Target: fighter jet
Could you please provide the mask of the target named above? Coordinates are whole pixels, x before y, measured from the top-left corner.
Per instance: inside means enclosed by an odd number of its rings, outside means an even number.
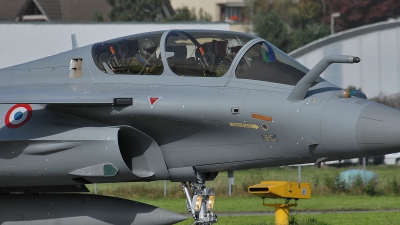
[[[344,90],[319,76],[332,63],[359,63],[360,59],[354,56],[330,55],[324,58],[310,70],[265,40],[253,35],[235,32],[203,30],[169,30],[127,36],[82,47],[76,47],[66,52],[0,70],[0,116],[4,118],[0,131],[0,182],[1,204],[0,221],[4,224],[53,224],[57,222],[65,224],[172,224],[187,218],[178,214],[143,204],[115,198],[87,195],[72,195],[65,192],[87,192],[86,183],[143,182],[162,180],[181,182],[187,200],[186,207],[193,216],[195,224],[213,224],[218,220],[213,211],[215,192],[204,183],[215,178],[219,172],[305,163],[320,163],[324,161],[387,154],[400,150],[400,111],[368,100],[363,92]],[[56,193],[47,196],[42,193]]]

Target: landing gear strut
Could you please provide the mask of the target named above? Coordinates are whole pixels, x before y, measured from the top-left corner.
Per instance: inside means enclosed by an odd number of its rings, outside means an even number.
[[[217,222],[217,215],[214,214],[212,210],[213,210],[215,195],[213,188],[206,188],[205,183],[205,178],[204,174],[197,174],[198,180],[196,183],[190,183],[189,181],[189,186],[192,192],[193,196],[190,195],[189,189],[186,182],[182,182],[182,186],[184,190],[186,197],[186,205],[187,209],[192,215],[194,219],[194,225],[211,225]]]

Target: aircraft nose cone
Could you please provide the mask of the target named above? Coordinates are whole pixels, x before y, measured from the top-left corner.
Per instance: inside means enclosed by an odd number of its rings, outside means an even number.
[[[368,154],[375,155],[380,155],[400,151],[400,111],[396,109],[377,103],[372,103],[367,106],[362,110],[358,119],[356,127],[357,141],[360,148],[363,152]]]

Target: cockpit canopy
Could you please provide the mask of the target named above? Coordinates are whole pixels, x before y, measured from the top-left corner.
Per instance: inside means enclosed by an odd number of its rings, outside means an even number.
[[[246,43],[255,37],[241,34],[231,32],[199,31],[183,31],[177,30],[169,33],[166,39],[166,52],[168,65],[175,74],[182,76],[203,76],[216,77],[223,76],[227,72],[231,65],[233,60],[237,53]],[[236,42],[236,46],[228,46],[232,42]],[[235,54],[230,53],[235,50]]]
[[[139,35],[130,36],[122,38],[95,44],[92,48],[92,52],[93,58],[97,67],[104,72],[110,74],[132,74],[145,75],[149,74],[156,75],[161,75],[163,72],[163,65],[160,59],[160,43],[163,32],[156,32],[152,33],[147,33]]]
[[[226,75],[228,71],[235,71],[236,78],[271,82],[291,85],[295,85],[309,70],[265,40],[253,41],[251,45],[245,45],[258,37],[242,33],[223,31],[201,30],[171,30],[164,36],[165,31],[154,32],[135,35],[95,44],[92,48],[92,56],[97,67],[104,73],[122,75],[161,75],[165,72],[164,68],[169,67],[168,72],[180,76],[213,77],[221,77]],[[238,55],[241,60],[234,60]]]
[[[299,80],[308,72],[308,69],[290,57],[274,46],[265,41],[262,41],[255,44],[250,48],[247,51],[241,59],[235,71],[236,77],[240,79],[250,79],[290,85],[296,85]]]

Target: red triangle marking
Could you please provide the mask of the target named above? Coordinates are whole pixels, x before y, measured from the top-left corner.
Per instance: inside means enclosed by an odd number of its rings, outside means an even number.
[[[154,97],[150,97],[149,100],[150,100],[150,104],[153,105],[154,105],[154,103],[160,98]]]

